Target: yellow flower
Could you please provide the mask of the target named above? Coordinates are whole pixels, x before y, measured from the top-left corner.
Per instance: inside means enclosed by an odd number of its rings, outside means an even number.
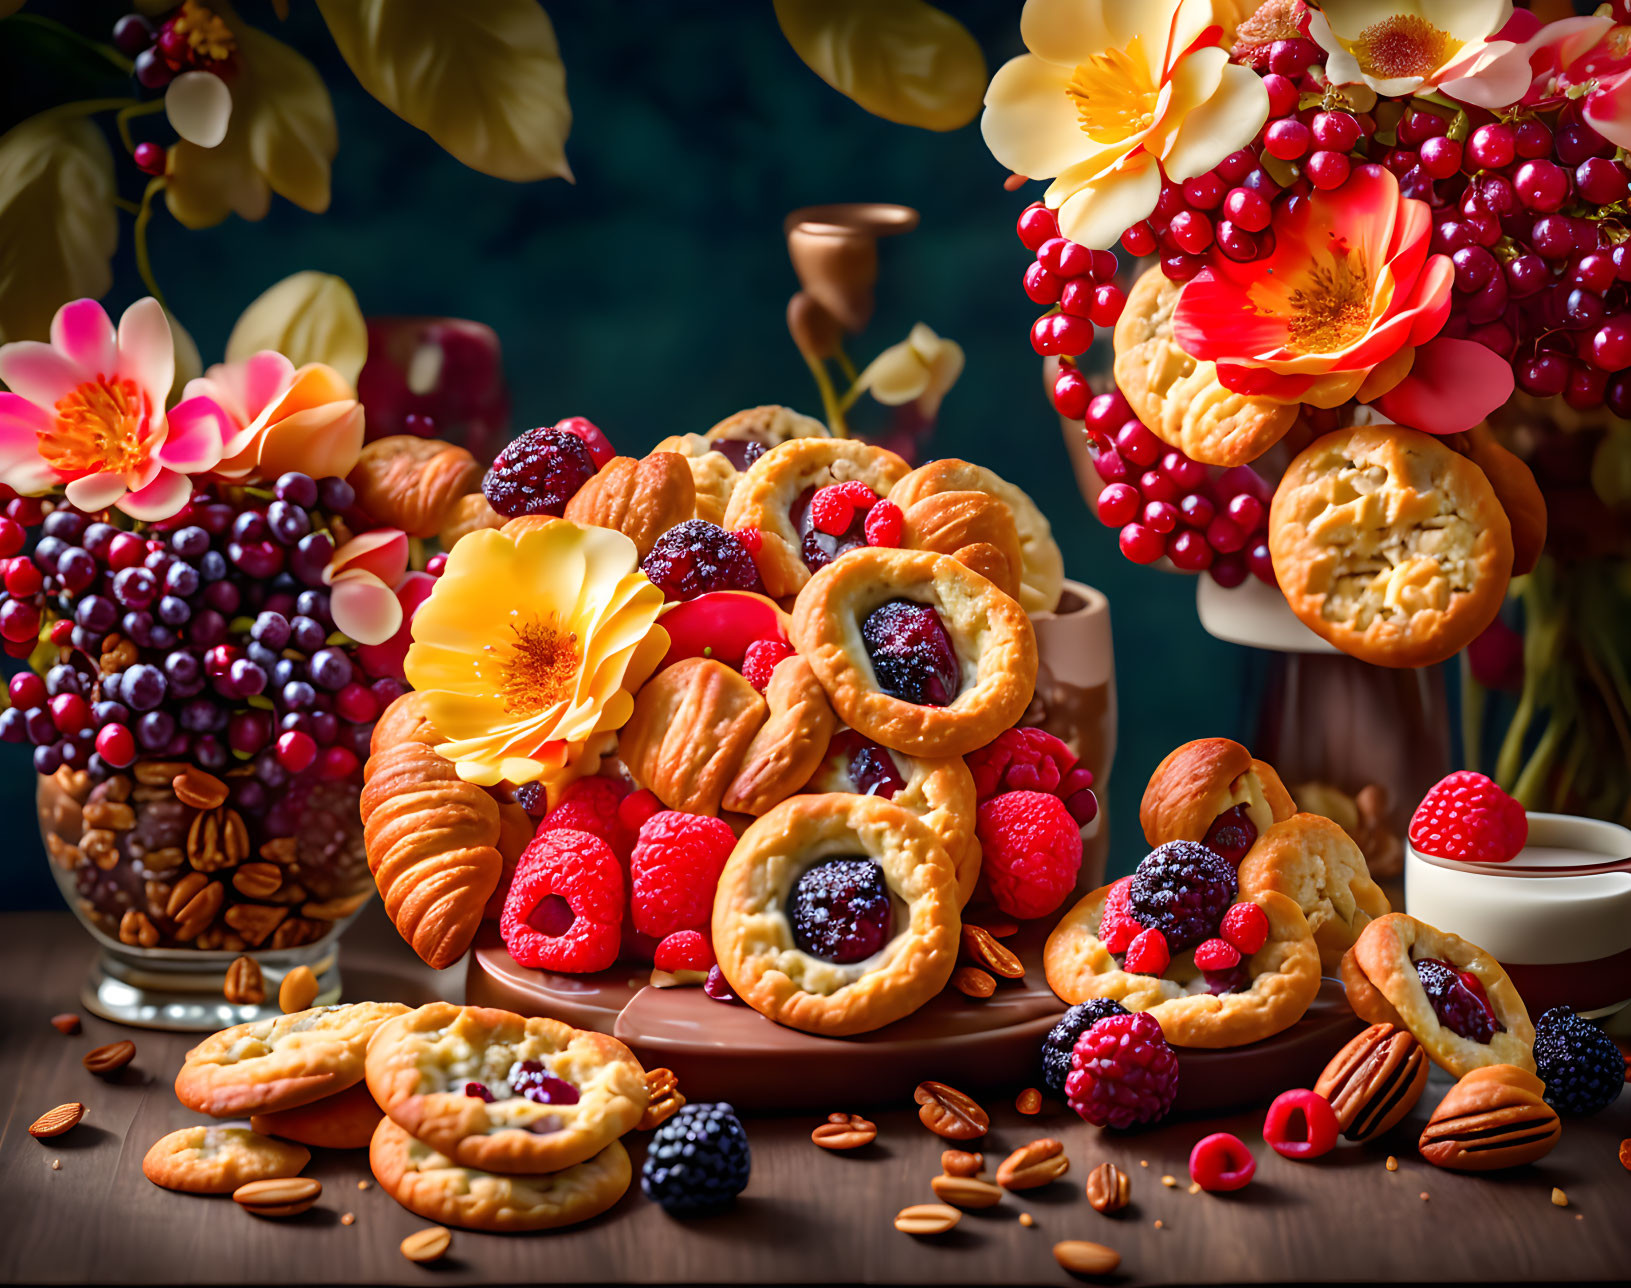
[[[1407,97],[1473,78],[1482,81],[1484,90],[1494,90],[1499,106],[1516,101],[1527,87],[1527,68],[1507,61],[1494,68],[1487,66],[1515,47],[1509,42],[1489,39],[1513,16],[1512,0],[1325,0],[1320,9],[1310,12],[1309,36],[1327,52],[1326,76],[1333,85],[1362,82],[1382,96]]]
[[[633,692],[647,679],[666,653],[669,638],[655,623],[665,599],[639,569],[635,545],[620,532],[553,519],[519,531],[482,530],[465,536],[454,548],[436,588],[415,615],[405,669],[409,683],[426,695],[428,719],[446,740],[437,747],[464,780],[485,786],[553,779],[566,772],[598,735],[619,728],[632,714]]]
[[[1203,174],[1232,152],[1249,143],[1268,117],[1268,98],[1261,79],[1248,68],[1232,64],[1219,44],[1223,28],[1210,0],[1026,0],[1020,30],[1028,51],[998,70],[987,91],[981,132],[998,162],[1029,178],[1054,178],[1043,200],[1057,214],[1062,235],[1095,249],[1108,249],[1126,228],[1147,217],[1155,208],[1164,175],[1177,182]]]
[[[924,417],[933,418],[943,398],[961,374],[965,360],[962,348],[954,341],[940,337],[924,323],[917,323],[905,340],[884,350],[861,373],[857,382],[857,390],[868,390],[878,402],[892,406],[915,402]]]

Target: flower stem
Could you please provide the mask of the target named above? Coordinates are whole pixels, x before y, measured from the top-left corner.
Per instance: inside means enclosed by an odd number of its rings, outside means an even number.
[[[805,358],[821,397],[828,425],[835,437],[844,438],[849,437],[844,415],[844,405],[840,401],[830,377],[821,360],[805,353]]]
[[[29,25],[48,30],[105,60],[125,75],[133,73],[133,62],[121,54],[111,45],[89,39],[60,22],[33,13],[16,13],[5,21]]]
[[[144,103],[134,102],[118,111],[115,121],[121,141],[128,153],[134,153],[135,147],[128,123],[134,118],[158,113],[164,110],[164,99],[156,99]]]
[[[161,305],[165,305],[164,297],[153,274],[147,242],[147,232],[151,217],[153,200],[165,187],[165,179],[156,176],[146,187],[135,219],[134,238],[136,261],[139,274],[148,291]]]

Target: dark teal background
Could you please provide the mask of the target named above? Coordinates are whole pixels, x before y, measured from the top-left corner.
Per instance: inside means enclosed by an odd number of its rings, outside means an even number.
[[[819,399],[782,319],[794,282],[780,228],[784,213],[801,205],[844,200],[895,200],[923,213],[919,230],[883,244],[877,315],[851,352],[862,363],[921,320],[964,346],[968,367],[943,407],[933,455],[960,455],[992,466],[1031,493],[1051,518],[1071,576],[1105,590],[1112,604],[1121,710],[1119,751],[1110,798],[1115,868],[1128,871],[1143,852],[1135,815],[1144,780],[1166,750],[1197,735],[1241,733],[1247,708],[1248,654],[1205,637],[1194,617],[1194,581],[1131,566],[1081,501],[1026,331],[1036,312],[1019,287],[1027,256],[1012,231],[1027,194],[1008,194],[975,124],[945,135],[895,125],[867,114],[810,73],[783,40],[768,1],[551,3],[575,117],[567,151],[577,181],[514,185],[469,171],[364,93],[342,62],[310,0],[291,0],[292,18],[280,25],[262,0],[244,0],[239,11],[314,61],[332,93],[340,139],[330,211],[312,216],[276,198],[266,220],[188,232],[160,211],[150,238],[154,270],[172,308],[215,362],[237,313],[264,288],[293,271],[316,268],[345,277],[368,314],[443,314],[485,321],[501,335],[518,429],[580,413],[599,423],[622,451],[643,449],[669,433],[702,430],[738,407],[781,401],[819,415]],[[4,904],[49,907],[57,899],[31,822],[32,775],[19,748],[3,748],[5,810],[20,826]],[[1016,3],[946,3],[978,37],[993,68],[1020,50]],[[132,266],[129,216],[122,216],[117,282],[106,304],[115,313],[143,292]],[[120,4],[32,4],[100,37]],[[123,190],[138,194],[140,176],[121,160]]]

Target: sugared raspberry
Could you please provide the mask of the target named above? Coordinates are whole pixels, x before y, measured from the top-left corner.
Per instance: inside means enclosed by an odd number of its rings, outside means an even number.
[[[1222,938],[1212,938],[1202,942],[1194,951],[1194,960],[1196,967],[1205,972],[1221,972],[1231,970],[1239,964],[1242,958],[1241,950]]]
[[[790,645],[778,638],[768,638],[754,641],[745,650],[741,673],[758,692],[764,693],[770,681],[773,671],[778,663],[795,654]]]
[[[1043,1040],[1041,1052],[1042,1082],[1053,1095],[1063,1098],[1065,1094],[1065,1080],[1071,1070],[1071,1060],[1076,1042],[1091,1025],[1108,1016],[1128,1014],[1126,1008],[1114,1000],[1094,998],[1071,1007]]]
[[[728,824],[717,818],[663,810],[649,817],[641,827],[630,861],[633,923],[637,931],[660,940],[679,930],[700,929],[709,923],[719,876],[735,844],[735,836]]]
[[[978,799],[982,801],[1002,791],[1015,790],[1055,793],[1066,775],[1077,765],[1077,758],[1062,740],[1040,728],[1025,726],[1005,730],[990,743],[968,754],[965,760],[974,778]]]
[[[595,459],[582,437],[563,429],[551,427],[530,430],[513,441],[499,454],[483,479],[483,494],[495,510],[506,517],[537,514],[560,515],[569,501],[597,470]]]
[[[1129,901],[1132,877],[1125,877],[1113,883],[1107,896],[1097,936],[1112,954],[1124,953],[1137,935],[1144,929],[1131,914]]]
[[[582,440],[589,452],[597,470],[603,467],[616,455],[615,450],[603,432],[585,417],[574,416],[558,421],[554,428],[570,433]]]
[[[560,830],[539,833],[521,854],[500,919],[500,934],[513,959],[522,966],[576,973],[588,973],[609,968],[618,956],[625,896],[623,870],[607,843],[586,832]]]
[[[1506,863],[1517,855],[1527,840],[1527,817],[1523,806],[1484,775],[1471,771],[1457,771],[1447,776],[1429,790],[1410,821],[1409,840],[1418,851],[1441,858],[1480,863]]]
[[[1261,950],[1267,940],[1270,928],[1267,916],[1257,904],[1249,902],[1233,904],[1225,913],[1220,924],[1220,936],[1245,956],[1250,956]]]
[[[1150,1014],[1111,1015],[1094,1023],[1077,1040],[1071,1058],[1071,1071],[1065,1081],[1066,1102],[1085,1120],[1096,1125],[1123,1128],[1155,1121],[1169,1113],[1176,1098],[1179,1071],[1177,1058],[1164,1037],[1159,1023]]]
[[[1126,951],[1123,969],[1130,973],[1157,976],[1161,976],[1171,962],[1170,951],[1165,937],[1159,929],[1147,929],[1140,932],[1133,938]]]
[[[1265,1117],[1262,1137],[1281,1157],[1301,1161],[1319,1157],[1335,1148],[1340,1129],[1339,1121],[1331,1104],[1325,1097],[1310,1089],[1293,1089],[1281,1093],[1272,1103]]]
[[[879,500],[867,513],[864,528],[867,544],[874,547],[899,547],[902,538],[904,526],[904,516],[899,506],[887,500]]]
[[[566,829],[588,832],[607,842],[619,859],[626,862],[633,847],[637,829],[628,827],[620,818],[620,806],[629,789],[607,777],[589,776],[577,780],[566,787],[558,804],[546,814],[538,830],[545,832]]]
[[[1061,801],[1052,795],[1030,791],[1009,791],[982,803],[977,810],[977,833],[984,851],[984,872],[994,901],[1003,913],[1021,919],[1039,918],[1053,912],[1074,887],[1083,855],[1080,831]]]
[[[1238,883],[1234,866],[1199,843],[1179,840],[1157,847],[1137,866],[1131,888],[1131,912],[1143,926],[1162,930],[1172,951],[1180,952],[1213,935],[1235,896]]]
[[[811,523],[818,530],[833,536],[843,535],[853,522],[857,511],[867,513],[879,499],[867,485],[858,481],[851,481],[846,483],[829,485],[819,488],[811,499],[808,512]]]
[[[684,930],[671,933],[659,943],[654,954],[654,965],[659,969],[675,973],[684,970],[706,972],[715,965],[715,955],[706,937],[697,930]]]
[[[624,797],[618,806],[619,821],[627,828],[636,833],[649,817],[663,809],[661,802],[650,789],[639,789]]]
[[[642,561],[641,568],[652,582],[659,586],[670,601],[693,599],[705,593],[722,590],[761,591],[762,585],[752,557],[737,535],[705,520],[693,519],[681,523],[662,534]]]

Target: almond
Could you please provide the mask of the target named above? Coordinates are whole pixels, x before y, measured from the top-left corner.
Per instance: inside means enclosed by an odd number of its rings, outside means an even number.
[[[70,1102],[56,1107],[41,1115],[28,1129],[30,1135],[37,1139],[45,1139],[62,1135],[81,1121],[85,1112],[85,1106],[78,1102]]]
[[[442,1227],[430,1227],[415,1232],[403,1239],[400,1246],[402,1253],[408,1260],[423,1264],[440,1260],[449,1250],[452,1238],[451,1232]]]
[[[984,1135],[989,1128],[989,1116],[975,1101],[964,1093],[940,1082],[924,1081],[915,1089],[914,1100],[919,1106],[920,1121],[935,1134],[952,1140],[972,1140]]]
[[[962,927],[962,945],[964,950],[977,964],[993,974],[1007,979],[1016,980],[1024,976],[1024,968],[1018,957],[1005,947],[988,930],[973,924]]]
[[[278,997],[279,1007],[286,1015],[308,1009],[316,998],[319,988],[317,979],[308,966],[300,965],[286,973],[280,985]]]
[[[72,1035],[78,1033],[81,1028],[81,1019],[79,1015],[74,1013],[61,1013],[52,1017],[51,1025],[64,1035]]]
[[[1098,1212],[1108,1215],[1124,1210],[1130,1204],[1130,1178],[1113,1164],[1106,1162],[1097,1166],[1090,1174],[1085,1188],[1089,1203]]]
[[[1074,1274],[1101,1276],[1110,1274],[1119,1266],[1121,1259],[1120,1254],[1106,1246],[1089,1241],[1072,1240],[1056,1243],[1053,1248],[1055,1259],[1062,1268]]]
[[[1023,1115],[1033,1116],[1039,1113],[1042,1107],[1042,1095],[1038,1089],[1028,1087],[1021,1091],[1016,1099],[1015,1105],[1017,1112]]]
[[[974,966],[963,965],[956,968],[951,979],[952,986],[965,995],[975,999],[984,999],[992,996],[996,988],[996,982],[993,976],[984,970]]]
[[[228,797],[228,787],[222,780],[197,767],[189,767],[173,780],[172,787],[177,797],[183,804],[199,810],[213,810],[222,805]]]
[[[835,1112],[829,1115],[828,1120],[813,1131],[811,1138],[814,1143],[823,1148],[836,1151],[852,1150],[871,1144],[877,1137],[876,1124],[858,1115]]]
[[[997,1169],[996,1178],[999,1185],[1009,1190],[1023,1190],[1037,1188],[1057,1180],[1068,1171],[1069,1165],[1062,1142],[1051,1138],[1043,1138],[1031,1142],[1010,1154]]]
[[[946,1203],[962,1209],[982,1209],[994,1206],[1001,1201],[1003,1192],[1001,1188],[990,1182],[974,1177],[955,1176],[942,1174],[931,1178],[931,1187],[937,1198]]]
[[[942,1169],[944,1174],[955,1177],[974,1177],[979,1175],[984,1167],[984,1157],[982,1153],[957,1150],[944,1150],[941,1156]]]
[[[312,1177],[289,1177],[253,1181],[240,1186],[232,1194],[233,1200],[250,1213],[261,1217],[278,1218],[297,1215],[310,1209],[322,1192],[321,1182]]]
[[[100,1076],[108,1076],[129,1064],[136,1054],[135,1044],[127,1039],[95,1048],[83,1056],[82,1063],[86,1069]]]
[[[918,1236],[927,1236],[945,1233],[955,1227],[961,1219],[961,1214],[957,1209],[944,1204],[925,1203],[910,1206],[901,1210],[894,1219],[894,1226],[899,1231]]]

